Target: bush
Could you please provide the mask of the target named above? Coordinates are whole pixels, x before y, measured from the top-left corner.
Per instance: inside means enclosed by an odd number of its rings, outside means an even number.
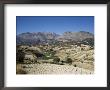
[[[77,67],[76,63],[75,65],[74,63],[74,67]]]
[[[59,62],[59,65],[64,65],[64,61],[60,61],[62,62]]]
[[[16,59],[17,63],[23,63],[24,62],[25,52],[24,54],[23,50],[17,50],[16,53]]]
[[[61,62],[63,65],[65,61],[62,60]]]
[[[32,53],[35,54],[36,57],[38,58],[42,58],[44,55],[36,50],[31,50]]]
[[[71,58],[67,58],[66,62],[70,64],[72,64],[72,59]]]
[[[59,64],[60,58],[59,57],[55,57],[53,60],[54,64]]]

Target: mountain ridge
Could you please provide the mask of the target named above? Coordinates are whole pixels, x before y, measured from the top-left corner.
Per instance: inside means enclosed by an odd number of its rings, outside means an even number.
[[[84,31],[74,32],[69,31],[65,32],[61,35],[57,34],[53,32],[31,32],[33,33],[29,32],[19,34],[16,36],[17,44],[38,44],[41,43],[39,44],[45,43],[43,44],[48,43],[50,43],[60,41],[82,41],[89,38],[94,39],[94,35],[92,33]]]

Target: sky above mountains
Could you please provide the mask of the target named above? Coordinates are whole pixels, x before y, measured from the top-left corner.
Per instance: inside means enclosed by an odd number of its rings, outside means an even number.
[[[53,32],[59,34],[61,34],[68,31],[72,32],[76,32],[83,31],[94,33],[94,16],[16,16],[16,30],[17,34],[28,32]]]

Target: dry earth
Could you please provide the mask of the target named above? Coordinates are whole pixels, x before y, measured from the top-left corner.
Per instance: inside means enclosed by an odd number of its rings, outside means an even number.
[[[93,70],[86,69],[77,67],[75,67],[72,65],[59,65],[53,64],[45,63],[43,64],[17,64],[17,74],[19,74],[18,70],[22,70],[28,74],[93,74]]]

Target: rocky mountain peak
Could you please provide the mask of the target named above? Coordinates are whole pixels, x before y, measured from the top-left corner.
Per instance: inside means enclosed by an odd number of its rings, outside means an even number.
[[[17,41],[18,45],[20,42],[21,44],[24,43],[31,43],[29,44],[33,43],[32,44],[34,43],[35,44],[44,42],[42,43],[50,43],[51,42],[52,43],[54,41],[65,41],[63,40],[68,41],[68,40],[75,41],[81,41],[88,38],[94,38],[94,35],[92,33],[83,31],[75,32],[68,31],[66,32],[65,32],[61,35],[57,34],[53,32],[36,32],[32,33],[30,32],[22,33],[17,35]]]

